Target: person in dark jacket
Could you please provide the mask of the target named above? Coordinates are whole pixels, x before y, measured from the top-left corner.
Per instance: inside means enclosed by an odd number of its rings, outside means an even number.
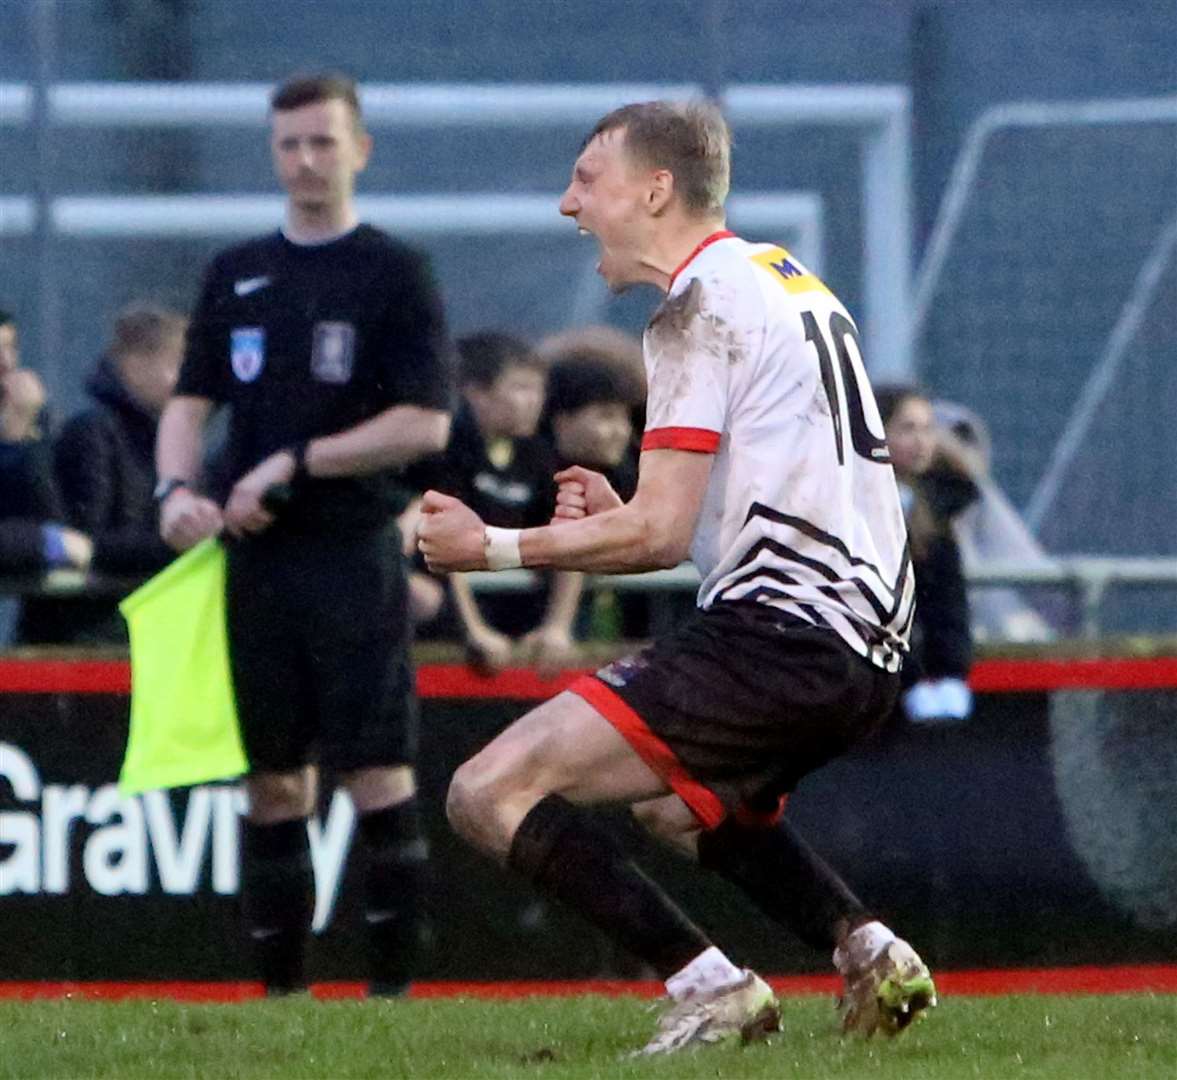
[[[90,538],[64,524],[65,517],[53,482],[51,452],[44,421],[46,394],[40,379],[33,371],[21,366],[17,328],[12,315],[0,311],[0,575],[13,577],[35,575],[60,567],[85,569],[91,560]]]
[[[166,563],[173,554],[159,537],[157,516],[152,494],[155,484],[154,450],[159,416],[174,387],[183,353],[186,319],[178,313],[154,305],[136,304],[119,313],[109,349],[98,361],[86,387],[94,405],[70,420],[57,441],[55,460],[60,489],[71,524],[90,533],[95,543],[93,566],[97,572],[120,574],[154,571]]]
[[[908,526],[912,565],[915,575],[916,603],[911,652],[903,668],[903,709],[911,721],[960,720],[972,713],[972,697],[967,684],[973,649],[969,604],[960,551],[952,528],[953,519],[979,497],[979,490],[971,475],[976,465],[954,437],[936,426],[931,400],[920,390],[911,386],[887,386],[875,390]]]
[[[54,458],[57,483],[68,524],[90,536],[93,542],[92,572],[112,578],[143,578],[162,568],[175,555],[159,536],[156,506],[152,496],[155,483],[154,446],[160,413],[175,384],[183,349],[186,319],[176,312],[151,304],[135,303],[117,316],[110,344],[96,364],[86,387],[93,404],[67,422],[57,440]],[[110,595],[34,601],[26,605],[21,632],[22,640],[32,643],[114,643],[126,641],[125,627],[117,609],[118,596]]]

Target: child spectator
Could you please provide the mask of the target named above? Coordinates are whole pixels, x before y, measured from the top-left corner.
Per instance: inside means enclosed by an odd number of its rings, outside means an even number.
[[[547,524],[554,510],[556,461],[546,441],[536,434],[544,401],[546,365],[525,342],[502,332],[486,331],[457,340],[461,402],[453,421],[449,445],[443,454],[409,470],[409,483],[422,490],[432,488],[463,499],[489,524],[512,529]],[[475,598],[467,575],[450,575],[451,622],[465,641],[471,663],[484,672],[497,672],[513,661],[533,664],[546,673],[561,669],[571,658],[573,622],[581,594],[581,575],[560,573],[551,576],[550,587],[527,593],[509,592]],[[444,619],[441,627],[429,627],[431,634],[445,633]]]
[[[541,429],[551,441],[561,468],[575,464],[604,473],[621,498],[627,501],[636,489],[637,449],[634,437],[636,412],[644,406],[645,388],[640,342],[626,333],[606,327],[592,327],[563,333],[541,343],[537,350],[549,365],[546,405]]]

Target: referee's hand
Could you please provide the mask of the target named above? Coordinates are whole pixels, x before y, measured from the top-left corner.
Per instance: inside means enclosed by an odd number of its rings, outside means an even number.
[[[280,485],[289,484],[293,479],[297,464],[291,451],[283,450],[269,456],[238,480],[233,489],[226,505],[224,518],[227,531],[234,537],[261,533],[273,524],[276,517],[263,505],[267,492]]]
[[[224,525],[220,507],[213,501],[197,494],[184,487],[179,487],[166,497],[160,508],[160,529],[163,540],[176,551],[183,552],[194,546],[205,538],[219,534]]]

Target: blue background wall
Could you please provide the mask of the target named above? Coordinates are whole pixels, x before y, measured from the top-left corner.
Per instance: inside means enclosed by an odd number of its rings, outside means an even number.
[[[212,0],[60,0],[56,79],[276,80],[299,68],[338,66],[367,81],[559,81],[901,83],[911,86],[914,105],[914,236],[917,261],[936,215],[953,162],[971,124],[991,105],[1027,99],[1069,100],[1177,93],[1177,6],[1165,0],[1033,0],[716,2],[601,0],[591,6],[526,0],[430,2]],[[969,205],[920,347],[924,379],[938,392],[976,408],[993,427],[997,478],[1023,506],[1161,226],[1177,209],[1177,123],[1072,134],[1053,132],[999,135],[982,160],[980,196]],[[1042,536],[1054,550],[1177,554],[1177,531],[1162,507],[1177,507],[1177,435],[1161,402],[1177,400],[1177,268],[1172,262],[1080,459],[1070,473]],[[29,360],[47,373],[61,413],[82,403],[81,382],[120,305],[142,295],[189,305],[204,260],[221,242],[56,240],[52,256],[66,287],[60,354],[45,356],[37,328],[36,247],[32,238],[4,237],[0,249],[0,303],[21,315]],[[58,132],[51,145],[55,192],[274,191],[264,138],[255,129],[217,132]],[[536,336],[565,326],[586,251],[570,239],[504,237],[490,242],[429,239],[457,332],[492,322]],[[539,137],[462,129],[440,133],[381,133],[365,191],[560,190],[582,132],[555,128]],[[855,136],[827,128],[802,128],[788,133],[737,132],[736,188],[820,190],[826,207],[826,278],[852,309],[861,311],[860,165]],[[2,0],[0,81],[35,77],[31,0]],[[30,132],[0,128],[0,196],[30,192],[38,177]],[[606,304],[605,317],[625,327],[640,328],[655,298],[641,293]]]

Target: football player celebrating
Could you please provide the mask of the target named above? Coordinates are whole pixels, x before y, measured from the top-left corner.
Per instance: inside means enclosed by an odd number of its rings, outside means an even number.
[[[720,113],[711,105],[652,102],[619,108],[596,124],[577,160],[559,209],[600,245],[599,272],[613,290],[650,282],[667,294],[643,337],[649,396],[637,491],[624,505],[601,475],[576,466],[560,473],[557,518],[550,526],[520,530],[489,529],[466,505],[437,493],[425,494],[419,546],[431,567],[444,572],[526,566],[621,574],[674,566],[689,555],[703,576],[695,615],[644,651],[611,664],[521,718],[456,771],[449,793],[449,818],[464,837],[576,910],[657,970],[673,1002],[643,1052],[662,1053],[701,1043],[761,1037],[779,1026],[779,1007],[764,980],[733,963],[624,855],[585,810],[595,804],[622,802],[653,832],[740,886],[762,909],[815,947],[828,949],[844,979],[845,1028],[896,1033],[936,1000],[931,975],[914,950],[877,919],[780,815],[796,782],[873,732],[894,707],[913,608],[913,584],[897,487],[851,317],[824,284],[783,248],[744,241],[724,228],[731,137]]]

